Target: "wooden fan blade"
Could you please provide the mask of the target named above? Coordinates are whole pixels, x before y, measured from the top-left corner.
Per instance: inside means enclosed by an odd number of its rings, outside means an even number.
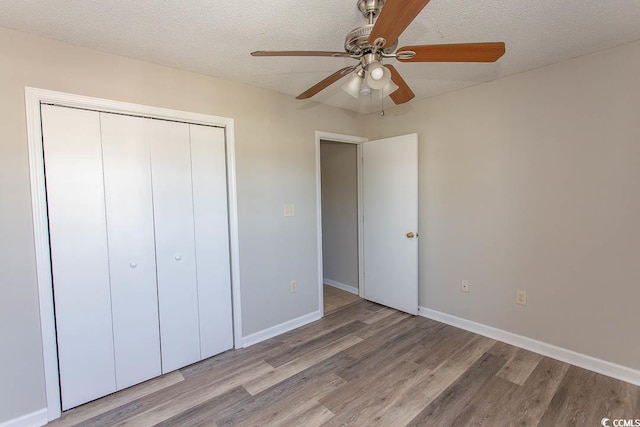
[[[350,54],[346,52],[340,52],[318,51],[256,51],[251,53],[252,56],[257,57],[292,56],[324,57],[350,57]]]
[[[403,62],[494,62],[504,55],[506,49],[504,42],[497,42],[493,43],[477,43],[455,44],[431,45],[408,46],[398,49],[398,53],[405,51],[412,51],[416,53],[415,57],[408,59],[402,59],[401,54],[397,59]]]
[[[315,95],[327,87],[339,80],[346,75],[352,71],[357,67],[352,66],[350,67],[346,67],[334,73],[310,88],[301,94],[296,97],[296,99],[306,99],[311,97]]]
[[[384,65],[391,71],[392,80],[399,88],[393,92],[389,95],[395,104],[400,104],[405,103],[409,101],[415,97],[415,95],[396,69],[396,68],[391,65]]]
[[[383,7],[381,12],[376,21],[372,31],[368,40],[370,45],[374,44],[376,39],[381,38],[386,40],[384,47],[389,47],[393,45],[401,34],[429,2],[431,0],[387,0]]]

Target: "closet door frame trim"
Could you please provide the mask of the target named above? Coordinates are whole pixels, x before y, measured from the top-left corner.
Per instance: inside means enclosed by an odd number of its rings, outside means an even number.
[[[93,110],[101,112],[121,114],[225,128],[225,135],[231,272],[234,348],[243,348],[241,316],[238,221],[237,206],[234,128],[234,119],[228,118],[161,108],[72,94],[29,87],[25,87],[25,98],[30,171],[32,210],[38,287],[47,409],[47,416],[49,421],[59,418],[62,412],[61,407],[52,277],[49,237],[42,135],[41,104],[50,104],[66,107]]]

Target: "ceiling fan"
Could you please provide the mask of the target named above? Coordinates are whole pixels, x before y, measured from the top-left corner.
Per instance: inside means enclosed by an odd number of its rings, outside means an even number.
[[[337,71],[299,95],[296,99],[308,99],[350,73],[351,77],[343,87],[346,92],[358,98],[365,82],[368,89],[381,90],[382,96],[389,95],[395,104],[401,104],[410,101],[415,95],[393,65],[383,65],[383,59],[394,58],[402,62],[496,62],[505,52],[505,44],[501,42],[405,46],[398,49],[398,38],[430,0],[358,0],[357,7],[369,23],[350,31],[345,38],[344,52],[316,51],[252,51],[251,56],[261,57],[282,56],[338,57],[352,58],[359,61],[357,65],[346,67]]]

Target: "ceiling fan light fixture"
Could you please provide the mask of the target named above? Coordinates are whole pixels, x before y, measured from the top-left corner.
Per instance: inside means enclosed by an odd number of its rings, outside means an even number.
[[[359,98],[362,86],[364,82],[364,70],[361,69],[356,71],[351,75],[346,83],[342,87],[343,90],[356,99]]]
[[[368,70],[367,83],[371,89],[378,90],[382,89],[390,82],[391,78],[391,72],[385,67],[380,63],[374,63],[369,66]]]
[[[382,89],[382,95],[384,96],[388,96],[392,93],[399,89],[399,86],[395,84],[391,79]]]

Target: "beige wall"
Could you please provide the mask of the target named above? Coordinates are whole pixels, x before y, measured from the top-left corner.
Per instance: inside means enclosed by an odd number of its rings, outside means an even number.
[[[323,262],[324,278],[358,289],[358,230],[357,157],[357,144],[321,141],[321,162]]]
[[[628,45],[389,110],[384,118],[372,115],[366,119],[372,128],[368,136],[372,138],[419,132],[420,203],[420,305],[634,368],[640,369],[639,309],[640,299],[640,72],[640,41]],[[515,305],[516,288],[528,291],[528,306]],[[462,279],[472,282],[469,295],[459,292]]]
[[[301,103],[290,97],[232,82],[142,62],[0,28],[0,341],[2,345],[0,358],[0,422],[41,409],[45,406],[43,368],[31,214],[29,173],[24,100],[24,87],[28,86],[149,105],[235,118],[242,292],[243,328],[246,335],[318,310],[315,175],[315,130],[361,135],[358,116],[347,111],[312,103]],[[283,205],[287,203],[296,203],[296,217],[283,218]],[[292,295],[288,289],[291,278],[298,280],[298,292]]]

